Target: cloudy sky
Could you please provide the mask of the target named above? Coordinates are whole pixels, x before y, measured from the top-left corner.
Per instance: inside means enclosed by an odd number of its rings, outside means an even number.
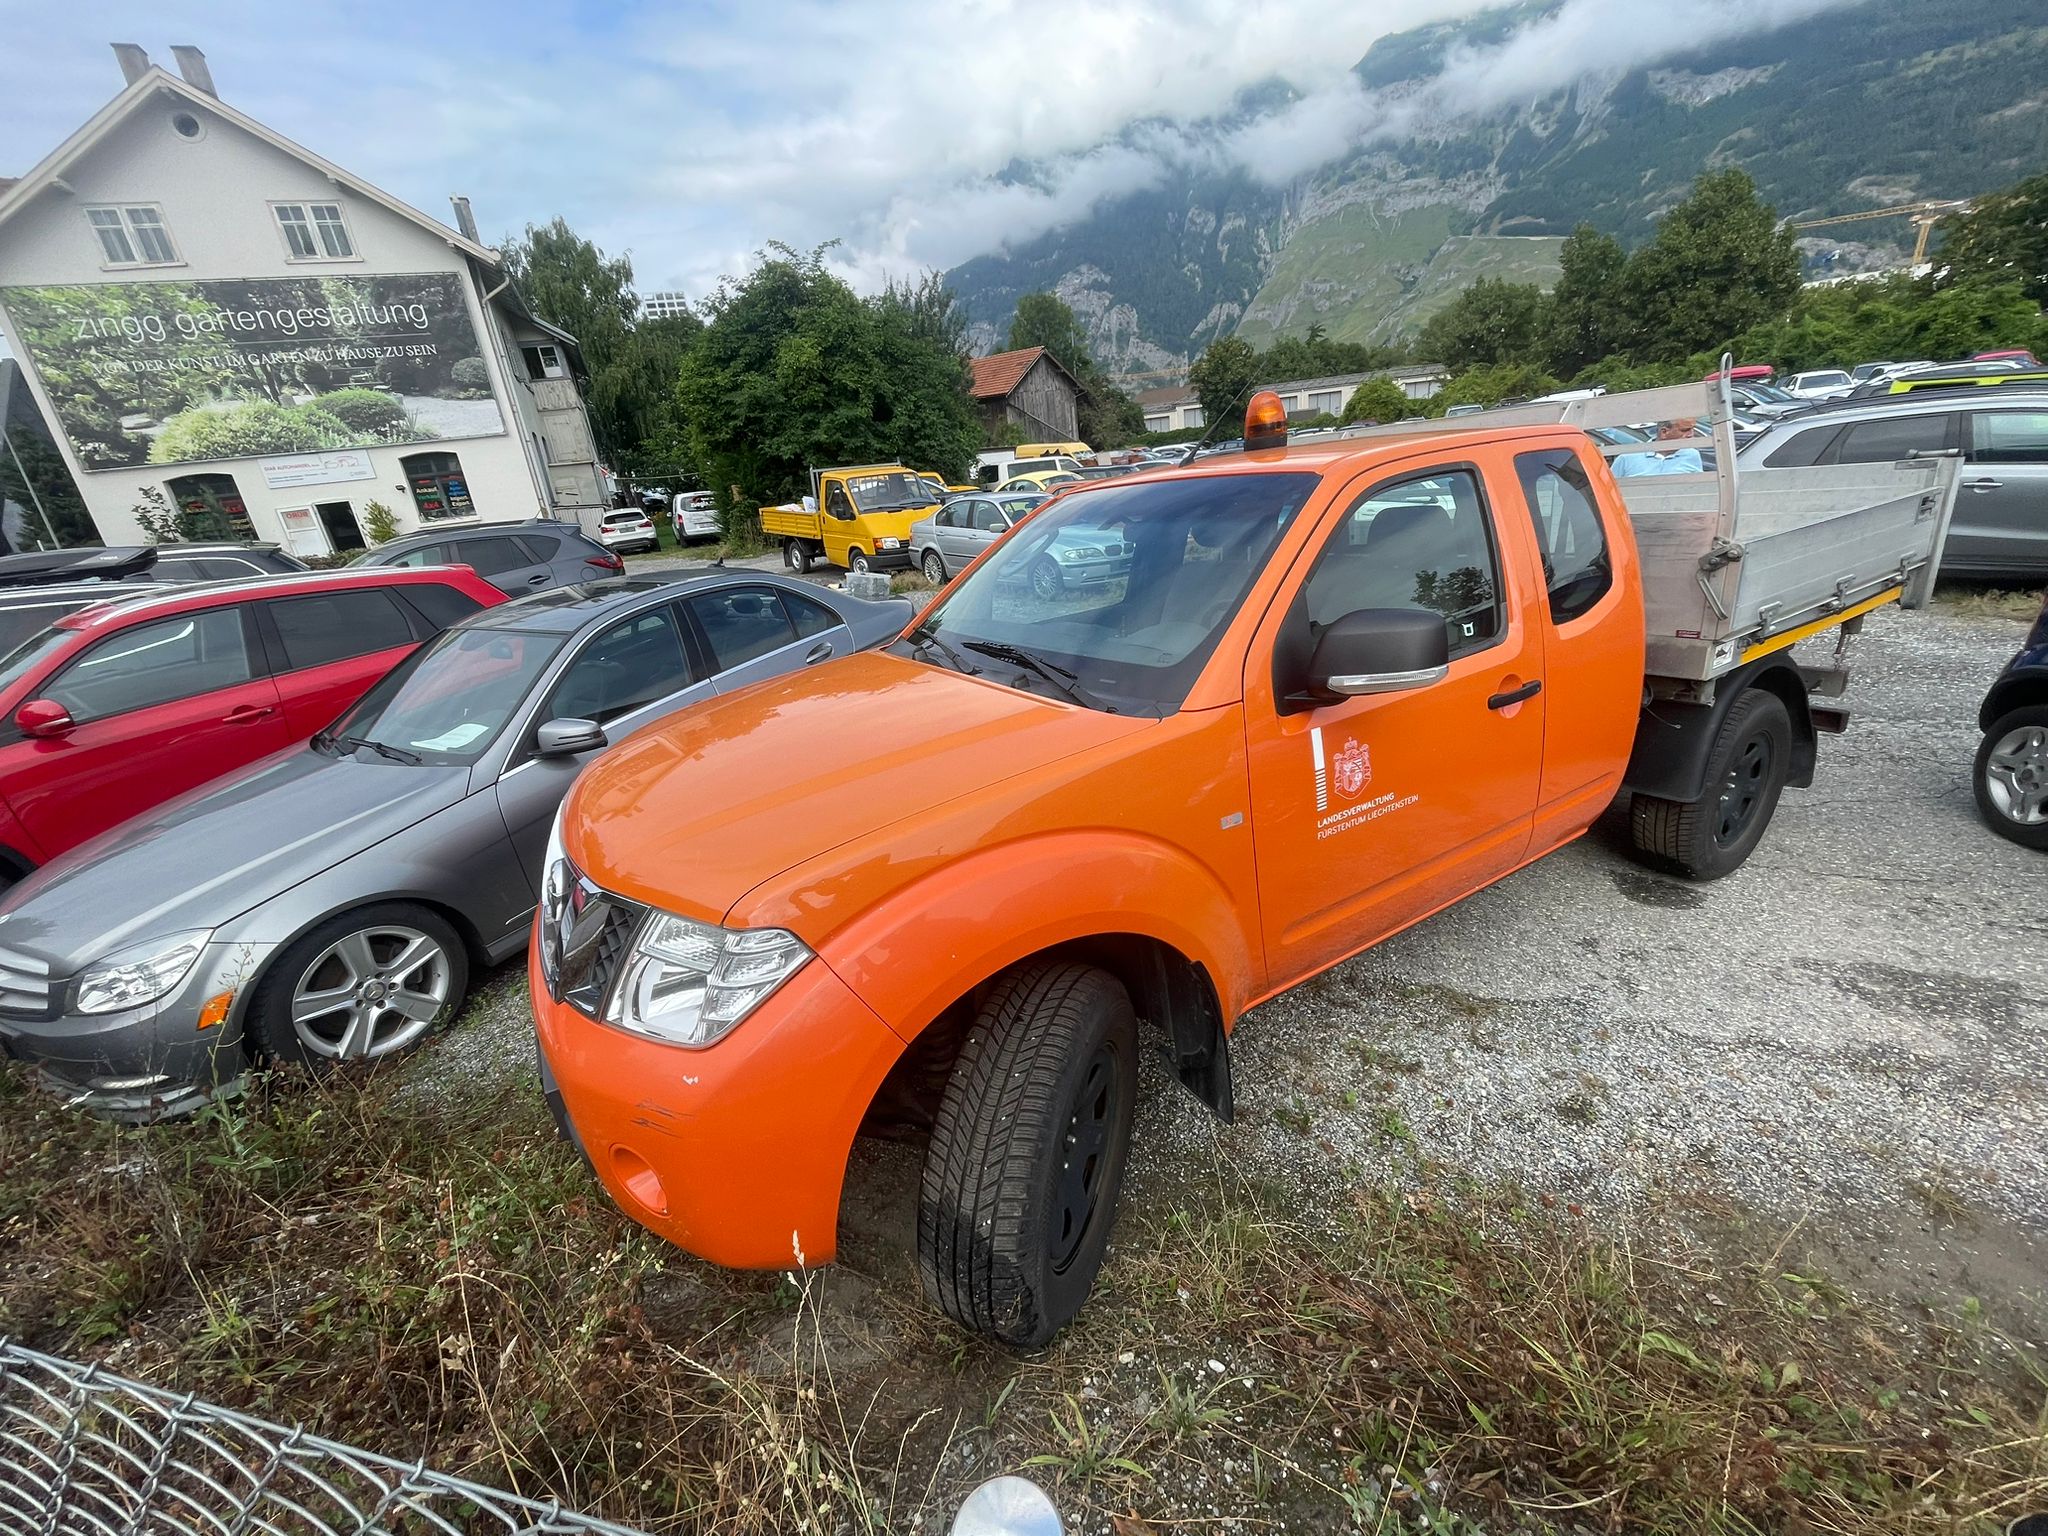
[[[1481,9],[1486,0],[1113,0],[867,0],[736,0],[664,6],[627,0],[298,3],[269,0],[0,1],[0,176],[24,172],[120,87],[109,41],[136,41],[167,66],[171,42],[203,47],[225,100],[441,219],[451,192],[470,195],[487,241],[558,214],[609,251],[629,251],[641,292],[678,287],[696,298],[771,238],[800,247],[839,238],[842,268],[862,286],[1029,238],[1191,160],[1248,164],[1275,180],[1299,175],[1361,136],[1402,126],[1421,110],[1503,103],[1558,84],[1590,58],[1632,64],[1674,45],[1784,21],[1845,0],[1567,0],[1560,15],[1500,49],[1458,59],[1433,100],[1390,103],[1359,91],[1348,70],[1380,34]],[[1191,129],[1248,87],[1277,77],[1301,93],[1294,108],[1224,138]],[[995,179],[1019,159],[1044,168],[1029,188]]]

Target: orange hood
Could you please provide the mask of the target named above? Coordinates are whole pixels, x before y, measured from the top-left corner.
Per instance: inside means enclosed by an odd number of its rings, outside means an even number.
[[[1150,720],[1112,716],[900,657],[868,653],[752,686],[639,731],[588,767],[569,794],[564,821],[565,852],[595,884],[619,895],[705,921],[722,922],[741,898],[763,882],[869,833],[972,795],[987,797],[1000,782],[1155,723]]]

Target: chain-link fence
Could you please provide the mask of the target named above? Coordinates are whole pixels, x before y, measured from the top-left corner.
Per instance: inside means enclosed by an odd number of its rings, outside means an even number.
[[[45,1536],[382,1536],[473,1535],[550,1536],[641,1536],[637,1532],[363,1450],[0,1341],[0,1531]]]

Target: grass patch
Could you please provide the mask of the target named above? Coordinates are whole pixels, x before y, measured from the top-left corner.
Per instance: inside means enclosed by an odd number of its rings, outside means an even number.
[[[2010,589],[1983,582],[1952,580],[1938,583],[1932,605],[1945,611],[1966,617],[1995,617],[2030,622],[2042,611],[2044,594],[2040,587]]]
[[[1360,1190],[1311,1202],[1246,1188],[1222,1167],[1155,1169],[1125,1196],[1122,1228],[1094,1302],[1050,1351],[1025,1360],[985,1345],[922,1311],[907,1251],[867,1241],[861,1266],[803,1275],[733,1275],[690,1261],[620,1218],[552,1128],[525,1073],[462,1098],[406,1092],[402,1071],[332,1085],[273,1080],[187,1124],[126,1131],[80,1118],[6,1068],[0,1081],[0,1331],[41,1347],[440,1468],[659,1531],[941,1531],[966,1489],[988,1475],[1027,1468],[1050,1486],[1074,1530],[1122,1519],[1198,1527],[1220,1516],[1282,1529],[1923,1533],[1976,1531],[2048,1502],[2048,1401],[2038,1357],[1967,1307],[1952,1315],[1863,1304],[1780,1258],[1774,1235],[1736,1223],[1718,1241],[1632,1246],[1624,1230],[1507,1193]],[[1409,1129],[1388,1110],[1381,1134],[1405,1146]]]

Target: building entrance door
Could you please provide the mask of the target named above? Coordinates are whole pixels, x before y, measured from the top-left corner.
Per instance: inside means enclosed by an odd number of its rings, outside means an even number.
[[[343,501],[316,504],[315,510],[335,553],[344,553],[366,549],[367,542],[357,523],[352,502]]]

